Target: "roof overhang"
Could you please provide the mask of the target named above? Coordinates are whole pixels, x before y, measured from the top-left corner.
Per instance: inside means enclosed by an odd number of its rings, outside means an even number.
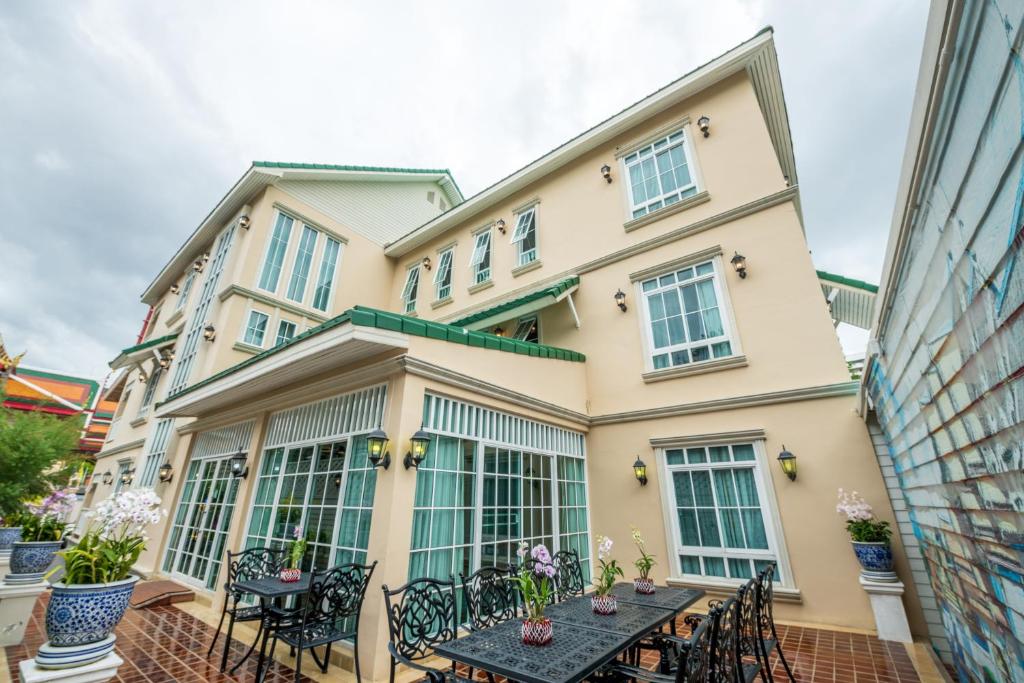
[[[741,71],[746,71],[750,77],[784,176],[795,186],[798,182],[790,130],[771,26],[767,27],[749,40],[655,92],[624,110],[563,144],[470,198],[461,204],[388,245],[384,251],[388,256],[400,257],[421,246],[438,235],[511,196],[550,173],[583,155],[609,142],[660,112]]]
[[[874,308],[877,295],[877,287],[868,283],[824,272],[818,271],[819,281],[831,315],[836,324],[843,323],[864,329],[870,329],[874,314]]]
[[[576,292],[579,287],[579,278],[574,276],[555,283],[549,284],[522,295],[507,298],[498,303],[490,305],[473,314],[454,320],[451,324],[464,327],[470,330],[481,330],[501,322],[525,316],[541,310],[564,300]]]
[[[109,367],[113,370],[140,365],[145,361],[151,358],[158,360],[161,350],[174,345],[180,333],[173,333],[122,350],[115,359],[109,363]]]

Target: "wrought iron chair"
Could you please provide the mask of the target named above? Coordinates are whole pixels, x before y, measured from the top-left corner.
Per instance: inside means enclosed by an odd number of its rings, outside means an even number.
[[[770,682],[774,680],[771,671],[769,656],[774,649],[790,681],[796,681],[791,668],[784,655],[781,646],[773,616],[773,578],[776,566],[773,562],[761,572],[756,580],[756,587],[755,610],[758,627],[758,635],[756,643],[760,650],[761,656],[759,661],[763,663],[767,676],[766,680]]]
[[[390,590],[386,584],[382,586],[384,595],[389,629],[390,681],[394,683],[396,670],[399,663],[426,673],[431,683],[468,683],[468,679],[459,678],[456,674],[454,661],[449,669],[438,669],[424,665],[421,661],[431,656],[435,646],[456,639],[458,635],[456,602],[454,581],[419,577],[394,590]]]
[[[557,572],[555,582],[558,600],[563,601],[569,598],[584,595],[586,588],[579,556],[577,550],[562,550],[554,554],[553,559]]]
[[[686,642],[686,647],[680,648],[676,664],[673,671],[666,673],[654,672],[634,665],[616,661],[601,672],[613,680],[644,681],[648,683],[704,683],[730,680],[717,677],[717,642],[719,625],[725,606],[713,607],[707,616],[698,623],[690,638]]]
[[[518,590],[513,580],[514,570],[510,568],[483,567],[468,576],[460,573],[463,597],[469,616],[469,627],[473,630],[479,630],[516,617],[518,612]]]
[[[242,661],[250,656],[262,634],[264,610],[262,606],[240,604],[243,596],[233,587],[237,582],[258,579],[277,574],[282,566],[283,554],[281,550],[266,548],[252,548],[236,553],[226,552],[227,579],[224,585],[225,595],[220,620],[207,654],[208,658],[214,650],[225,618],[229,620],[220,667],[221,673],[226,669],[234,624],[238,622],[260,621],[257,635]]]
[[[332,643],[349,638],[353,638],[353,657],[357,682],[361,682],[358,637],[359,619],[367,587],[377,562],[368,565],[352,563],[313,573],[308,591],[298,615],[294,619],[298,621],[297,625],[280,628],[274,631],[274,639],[270,652],[271,662],[278,640],[285,642],[296,652],[295,682],[301,681],[301,666],[303,650],[308,650],[323,674],[328,670]],[[317,656],[315,647],[325,646],[322,662]]]

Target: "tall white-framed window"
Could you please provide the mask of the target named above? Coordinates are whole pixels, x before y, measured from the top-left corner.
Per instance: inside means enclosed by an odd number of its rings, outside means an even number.
[[[197,271],[193,268],[189,268],[183,285],[178,295],[178,299],[175,305],[175,311],[183,309],[187,303],[190,293],[197,275]]]
[[[721,284],[720,259],[714,258],[709,260],[641,281],[639,287],[643,301],[645,333],[648,343],[648,367],[657,370],[731,356],[736,353],[737,341],[731,332],[730,318]]]
[[[415,312],[418,292],[419,276],[419,265],[415,264],[407,269],[406,281],[401,296],[403,303],[403,312],[408,313]]]
[[[251,310],[248,317],[242,340],[243,342],[252,346],[262,347],[269,319],[268,315],[262,312],[255,310]]]
[[[449,247],[439,253],[438,264],[434,278],[435,296],[435,300],[440,301],[450,297],[452,288],[452,264],[454,252],[454,247]]]
[[[132,469],[132,461],[129,459],[118,461],[116,476],[114,483],[114,493],[115,495],[121,491],[127,485],[124,481],[124,476]]]
[[[534,315],[518,319],[516,328],[511,338],[518,340],[539,343],[539,330],[538,317]]]
[[[157,366],[152,373],[146,384],[138,414],[140,417],[146,415],[154,400],[157,387],[161,379],[163,372],[163,368]]]
[[[516,266],[526,265],[536,260],[538,256],[537,241],[537,230],[536,221],[537,207],[533,206],[524,210],[517,215],[515,228],[510,241],[516,247]]]
[[[166,418],[158,421],[154,429],[152,438],[149,443],[142,473],[138,481],[138,487],[154,487],[159,468],[165,460],[173,422],[173,418]]]
[[[287,293],[287,298],[301,303],[305,297],[305,293],[318,236],[318,232],[309,226],[304,225],[293,265]]]
[[[631,204],[631,218],[638,218],[656,210],[669,206],[697,193],[696,177],[691,160],[692,156],[684,127],[625,156],[622,162],[629,185],[629,196]]]
[[[294,219],[287,215],[279,212],[276,222],[269,241],[263,265],[258,283],[259,288],[271,292],[276,292],[280,278],[285,256],[290,238]]]
[[[474,235],[474,247],[470,261],[470,266],[473,278],[473,284],[479,284],[491,280],[491,230],[488,228]]]
[[[275,342],[275,346],[288,342],[295,336],[297,330],[297,326],[294,322],[283,319],[279,321]]]
[[[321,258],[319,270],[312,303],[313,308],[322,311],[327,311],[331,298],[341,245],[339,241],[327,236]]]
[[[771,563],[779,560],[781,536],[776,526],[777,515],[770,507],[775,501],[768,491],[770,484],[765,467],[766,459],[762,447],[762,441],[747,443],[692,445],[662,450],[658,457],[667,474],[664,493],[668,499],[671,538],[668,545],[673,552],[673,564],[677,576],[743,580],[751,578]]]

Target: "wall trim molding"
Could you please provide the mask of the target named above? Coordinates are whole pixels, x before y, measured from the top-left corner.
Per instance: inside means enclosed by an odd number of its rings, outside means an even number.
[[[629,278],[631,282],[635,282],[648,279],[654,276],[660,275],[670,270],[677,270],[712,258],[723,253],[722,245],[714,245],[705,249],[665,262],[630,273]]]
[[[145,444],[145,439],[141,438],[121,445],[116,447],[98,452],[95,457],[98,460],[105,457],[119,454],[136,448],[140,448]]]
[[[513,268],[511,272],[512,276],[515,277],[539,268],[543,266],[541,259],[537,259],[529,263]]]
[[[327,317],[319,313],[313,312],[275,298],[235,284],[231,284],[222,290],[218,295],[218,299],[222,302],[234,295],[242,296],[259,302],[271,307],[280,309],[315,321],[319,324],[328,321]]]
[[[642,216],[626,221],[623,225],[624,232],[628,233],[645,226],[687,209],[704,203],[710,200],[710,196],[707,190],[703,190],[672,204],[659,208]]]
[[[728,357],[657,370],[643,373],[641,377],[645,383],[651,383],[689,376],[744,367],[748,365],[746,355],[737,355]]]
[[[618,160],[646,146],[683,129],[691,123],[689,114],[686,114],[681,117],[673,120],[646,134],[641,137],[637,137],[615,148],[615,158]],[[689,136],[689,131],[684,131],[685,135]]]
[[[652,447],[659,448],[686,447],[684,446],[710,444],[714,445],[723,444],[742,443],[757,440],[763,440],[767,437],[764,428],[755,429],[741,430],[729,432],[665,437],[652,437],[649,441]]]

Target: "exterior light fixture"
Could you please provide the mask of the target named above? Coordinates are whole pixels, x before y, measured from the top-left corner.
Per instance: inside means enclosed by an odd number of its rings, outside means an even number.
[[[637,455],[637,458],[633,465],[633,471],[635,477],[641,486],[646,486],[648,482],[647,473],[647,466]]]
[[[140,383],[144,384],[148,383],[149,378],[148,377],[145,372],[140,369],[139,372],[138,379]]]
[[[424,257],[422,261],[422,265],[427,271],[431,270],[431,261],[429,257]]]
[[[496,336],[501,337],[505,336],[504,335],[504,329],[499,326],[494,328],[492,333]]]
[[[104,485],[108,486],[112,483],[113,479],[113,474],[109,471],[105,471],[101,477],[101,480]]]
[[[214,326],[210,322],[204,327],[203,334],[204,339],[208,342],[213,342],[216,337],[216,331]]]
[[[176,284],[172,284],[170,287],[170,292],[175,295],[178,295],[180,291],[180,287]]]
[[[604,164],[601,168],[601,173],[605,180],[610,184],[612,181],[611,168],[608,164]]]
[[[161,355],[160,360],[159,358],[158,364],[160,368],[166,370],[169,366],[172,358],[166,355]]]
[[[251,224],[251,220],[249,216],[243,213],[238,220],[238,224],[241,229],[248,230]]]
[[[134,474],[134,469],[130,469],[125,471],[121,476],[121,481],[122,485],[127,486],[131,484],[133,480]]]
[[[390,455],[387,449],[389,441],[388,435],[379,427],[367,436],[367,454],[370,461],[374,468],[381,467],[386,470],[390,464]]]
[[[495,223],[498,230],[501,234],[506,234],[506,224],[504,220],[499,218]]]
[[[730,261],[738,275],[742,279],[746,278],[747,274],[746,258],[737,252],[736,251]]]
[[[162,482],[167,483],[171,481],[173,477],[173,469],[170,463],[165,463],[161,465],[158,471],[159,480]]]
[[[699,128],[705,138],[709,137],[710,119],[707,115],[701,115],[697,122]]]
[[[237,453],[232,456],[229,461],[230,470],[233,477],[242,479],[246,478],[248,473],[247,456],[246,452],[240,449]]]
[[[627,306],[625,302],[626,298],[626,294],[620,289],[614,295],[615,302],[619,309],[623,312],[627,312]]]
[[[405,456],[404,461],[404,465],[406,469],[413,467],[418,469],[419,466],[425,458],[429,450],[431,439],[430,435],[421,428],[410,437],[410,449]]]
[[[202,259],[197,259],[193,264],[193,268],[196,273],[201,272],[203,268],[204,262]]]
[[[795,481],[797,474],[797,459],[795,455],[787,450],[784,444],[782,445],[783,450],[778,456],[778,460],[783,471],[791,481]]]

